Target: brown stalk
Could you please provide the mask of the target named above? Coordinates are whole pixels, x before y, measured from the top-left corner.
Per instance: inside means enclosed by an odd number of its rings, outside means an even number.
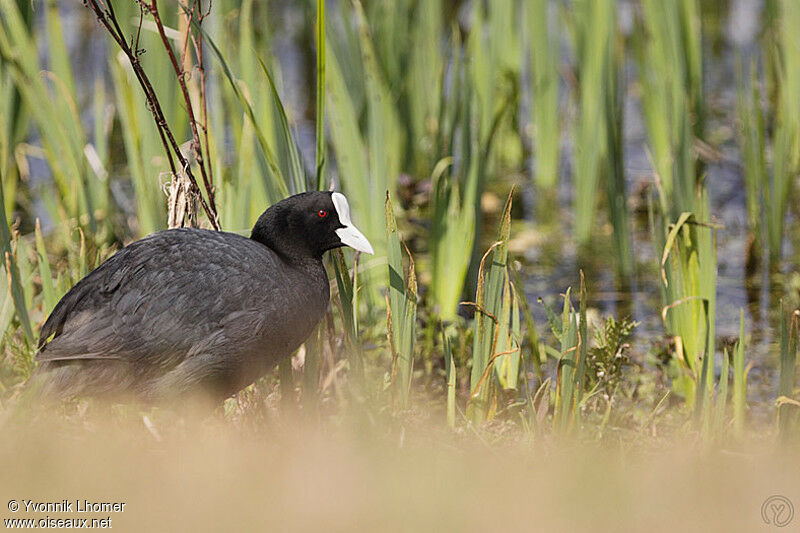
[[[481,389],[483,387],[484,383],[490,374],[496,359],[500,357],[505,355],[509,355],[515,353],[519,351],[519,347],[506,351],[493,354],[487,363],[486,368],[480,378],[475,388],[475,391],[471,393],[470,397],[470,401],[478,397]]]
[[[211,203],[211,208],[201,193],[196,179],[191,170],[190,164],[183,155],[166,121],[163,111],[150,81],[142,66],[139,56],[143,53],[139,48],[139,40],[145,9],[153,16],[170,58],[174,61],[174,55],[165,35],[158,13],[155,0],[149,6],[140,1],[140,17],[135,36],[128,42],[120,26],[111,2],[104,0],[84,0],[84,4],[88,7],[127,57],[138,81],[144,92],[148,107],[152,114],[173,175],[178,175],[175,159],[176,157],[182,171],[188,177],[192,188],[198,192],[197,197],[213,228],[220,229],[213,197],[213,191],[208,181],[205,182]],[[177,68],[178,79],[187,101],[187,108],[193,133],[193,148],[200,145],[194,117],[183,77]],[[208,180],[202,156],[197,159],[205,180]]]
[[[176,75],[184,100],[192,133],[192,151],[201,173],[204,185],[208,194],[211,209],[216,215],[216,209],[213,189],[209,180],[201,147],[201,143],[193,107],[186,82],[186,72],[183,67],[178,61],[167,36],[158,9],[157,0],[151,0],[148,9],[156,25],[158,32]],[[192,176],[193,186],[198,185]],[[217,226],[216,216],[212,223]],[[189,17],[193,13],[194,3]],[[187,32],[192,31],[187,26]]]
[[[202,32],[196,34],[190,33],[197,60],[197,68],[200,75],[200,86],[201,118],[202,122],[200,125],[203,131],[204,137],[204,147],[206,154],[206,160],[210,162],[210,149],[209,145],[207,108],[206,85],[206,75],[204,66],[203,47],[203,41]],[[204,13],[200,5],[200,13],[198,16],[198,25],[201,25],[206,16],[210,13],[211,7],[211,0],[209,0],[208,8]],[[208,178],[212,185],[211,195],[213,204],[216,213],[216,207],[213,199],[215,191],[213,185],[213,168],[209,165],[208,170]],[[191,26],[191,19],[188,19],[187,27]],[[198,3],[202,1],[198,0]]]

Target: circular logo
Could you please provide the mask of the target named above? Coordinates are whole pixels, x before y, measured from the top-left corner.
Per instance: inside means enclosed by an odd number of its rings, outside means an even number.
[[[767,524],[771,524],[777,527],[785,527],[791,522],[794,516],[794,508],[792,502],[784,496],[778,495],[774,495],[767,498],[763,503],[761,507],[761,512],[762,520]]]

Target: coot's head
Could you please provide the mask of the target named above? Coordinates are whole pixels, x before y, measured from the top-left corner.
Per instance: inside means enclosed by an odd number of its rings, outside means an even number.
[[[268,246],[281,255],[292,257],[312,256],[320,258],[325,251],[342,246],[349,246],[359,251],[372,254],[373,249],[367,238],[352,224],[348,202],[343,194],[336,192],[306,192],[291,196],[273,205],[263,213],[252,230],[251,238]]]

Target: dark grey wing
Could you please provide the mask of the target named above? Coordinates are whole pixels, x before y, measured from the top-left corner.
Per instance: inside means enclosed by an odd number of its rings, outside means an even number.
[[[266,305],[265,298],[287,281],[280,278],[279,258],[265,246],[235,234],[185,229],[160,232],[125,247],[73,287],[57,305],[42,328],[37,361],[59,361],[89,359],[118,359],[130,362],[146,359],[148,364],[169,368],[181,362],[191,351],[219,339],[231,317],[248,309],[252,313]]]
[[[134,278],[145,265],[144,261],[136,261],[142,256],[141,241],[137,241],[121,250],[87,275],[68,291],[57,304],[41,328],[39,341],[37,347],[42,352],[50,341],[60,336],[69,320],[71,330],[77,329],[81,317],[95,309],[99,309],[108,304],[109,296],[114,293],[124,280]],[[40,355],[39,359],[50,359],[49,353],[53,351],[51,347],[47,356]]]

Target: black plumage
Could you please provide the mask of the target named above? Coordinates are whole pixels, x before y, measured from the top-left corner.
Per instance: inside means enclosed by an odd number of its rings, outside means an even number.
[[[125,247],[79,282],[61,299],[41,329],[35,383],[44,395],[59,397],[82,395],[131,395],[148,400],[201,391],[220,399],[229,396],[260,377],[301,345],[324,315],[329,302],[329,284],[322,260],[324,251],[347,244],[371,253],[368,241],[350,224],[348,203],[339,193],[317,192],[292,196],[271,207],[259,218],[249,238],[230,233],[195,229],[175,229],[158,232]]]

